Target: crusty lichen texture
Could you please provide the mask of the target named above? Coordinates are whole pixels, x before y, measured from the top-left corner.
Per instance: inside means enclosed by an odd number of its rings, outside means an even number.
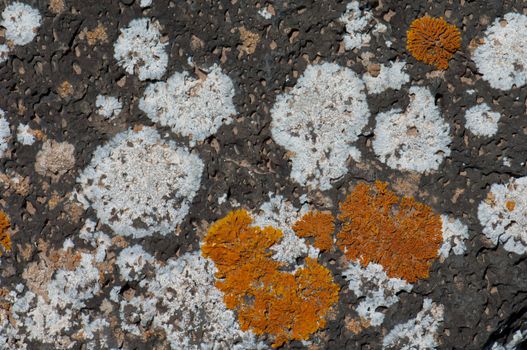
[[[433,65],[442,70],[447,69],[450,61],[454,54],[461,47],[461,37],[458,28],[454,25],[448,23],[442,18],[434,18],[429,16],[425,16],[415,20],[411,23],[410,28],[407,33],[407,50],[411,53],[414,58],[427,64]]]
[[[11,249],[11,237],[9,232],[10,228],[10,222],[8,217],[4,212],[0,211],[0,244],[2,247],[4,251],[9,252]],[[0,251],[0,256],[3,254],[1,249]]]
[[[337,235],[337,244],[349,260],[358,261],[365,266],[372,262],[383,266],[388,276],[403,279],[411,283],[429,276],[429,269],[433,261],[437,258],[439,249],[442,243],[442,222],[440,216],[434,213],[430,207],[416,201],[411,197],[398,197],[395,193],[388,189],[388,184],[378,181],[373,185],[360,182],[340,206],[339,218],[342,222],[342,226]]]
[[[526,213],[527,203],[527,198],[525,194],[527,190],[527,177],[520,178],[513,178],[503,185],[497,183],[492,185],[486,199],[481,202],[478,207],[478,218],[483,228],[483,234],[495,244],[502,243],[505,250],[519,254],[527,254],[527,233],[525,227],[527,227],[527,217]]]
[[[366,97],[365,86],[362,80],[353,70],[333,63],[322,63],[308,66],[293,88],[289,91],[278,96],[271,112],[272,119],[271,130],[274,141],[287,150],[292,162],[291,178],[303,186],[326,190],[332,188],[332,182],[336,181],[348,173],[348,159],[360,160],[360,152],[355,144],[367,123],[370,113]]]
[[[506,91],[516,87],[518,88],[524,86],[527,82],[527,45],[525,45],[525,33],[527,29],[527,16],[523,14],[511,12],[506,14],[501,18],[496,18],[492,24],[486,29],[484,38],[481,43],[474,51],[472,58],[475,63],[479,73],[481,73],[483,80],[487,81],[492,88]]]
[[[273,347],[278,347],[290,340],[306,340],[315,332],[325,326],[327,313],[338,298],[339,287],[334,283],[330,271],[312,258],[306,258],[304,265],[292,273],[279,270],[283,264],[271,258],[270,247],[281,239],[283,232],[270,226],[263,228],[251,226],[253,218],[244,210],[236,210],[212,225],[203,241],[202,254],[214,262],[218,270],[216,274],[217,286],[224,294],[224,299],[228,308],[237,311],[240,324],[242,330],[251,330],[256,334],[268,334],[274,337]]]
[[[94,208],[99,219],[113,230],[115,234],[140,238],[157,233],[164,235],[175,233],[175,229],[186,217],[193,199],[199,189],[204,165],[197,155],[190,153],[188,149],[172,141],[164,141],[155,129],[147,127],[138,127],[115,135],[110,141],[95,150],[91,162],[82,172],[77,180],[81,188],[77,197],[85,206]]]
[[[307,238],[312,238],[314,241],[313,245],[321,251],[325,251],[330,250],[333,244],[333,232],[335,228],[333,214],[323,212],[313,211],[307,213],[298,221],[294,224],[293,229],[298,237]]]

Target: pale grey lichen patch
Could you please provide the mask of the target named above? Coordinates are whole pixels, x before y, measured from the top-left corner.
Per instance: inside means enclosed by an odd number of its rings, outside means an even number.
[[[383,163],[394,169],[407,170],[423,173],[438,169],[444,158],[449,156],[451,152],[449,146],[451,141],[449,124],[444,121],[438,108],[435,104],[434,97],[427,88],[414,86],[410,88],[410,103],[406,111],[395,109],[377,115],[376,119],[375,136],[372,145],[375,153]]]
[[[97,113],[102,116],[110,120],[116,117],[121,113],[122,109],[122,104],[118,98],[111,96],[97,95],[95,105],[97,109]]]
[[[54,182],[58,181],[63,175],[74,168],[75,164],[75,150],[73,145],[67,142],[59,142],[55,140],[48,140],[43,144],[41,150],[36,154],[35,171],[42,176],[50,177]]]
[[[7,44],[0,44],[0,63],[6,62],[9,57],[10,50]]]
[[[35,141],[35,137],[31,130],[27,124],[19,124],[17,128],[17,141],[19,142],[23,145],[32,145]]]
[[[360,300],[355,309],[359,316],[368,321],[373,326],[378,326],[383,323],[385,315],[381,309],[387,308],[399,301],[398,293],[402,291],[410,292],[412,289],[412,285],[401,279],[397,278],[389,278],[380,264],[371,263],[364,267],[360,263],[354,262],[349,264],[349,268],[342,273],[345,279],[349,281],[349,288]]]
[[[439,346],[438,335],[439,327],[442,325],[444,316],[444,306],[433,302],[428,298],[424,300],[422,310],[418,313],[414,319],[411,319],[405,323],[396,325],[383,339],[383,349],[410,350],[420,350],[435,349]]]
[[[223,294],[214,285],[215,281],[214,274],[216,270],[212,262],[202,257],[199,252],[185,254],[178,259],[169,259],[165,264],[156,266],[154,278],[148,279],[139,280],[139,286],[147,292],[128,299],[118,297],[120,305],[119,310],[123,329],[135,335],[141,335],[147,327],[163,330],[172,349],[186,349],[190,350],[209,349],[232,349],[241,350],[266,348],[263,344],[259,343],[251,332],[244,332],[240,330],[236,317],[232,311],[227,309],[223,301]]]
[[[346,11],[339,20],[345,25],[347,34],[343,38],[346,49],[350,50],[361,47],[369,43],[371,39],[371,35],[370,33],[374,25],[373,16],[369,11],[360,10],[358,1],[353,1],[347,4]]]
[[[281,241],[270,248],[274,253],[273,257],[275,260],[289,264],[294,264],[298,258],[308,256],[316,259],[319,254],[319,249],[307,245],[304,239],[297,236],[291,227],[308,211],[307,204],[300,208],[296,208],[282,196],[269,193],[269,201],[262,204],[259,209],[255,212],[253,226],[264,227],[271,226],[281,230],[283,234]]]
[[[20,2],[13,2],[5,8],[2,14],[2,19],[0,25],[6,29],[5,34],[6,39],[13,42],[16,45],[25,45],[32,41],[36,35],[37,31],[40,26],[42,18],[39,11],[28,5]]]
[[[373,76],[370,72],[366,72],[363,76],[363,79],[369,94],[378,94],[390,89],[399,90],[403,84],[410,82],[410,76],[403,71],[406,64],[406,62],[393,62],[388,66],[384,65],[380,65],[380,70],[377,76]]]
[[[465,127],[472,132],[475,136],[485,136],[489,137],[495,135],[498,130],[498,122],[502,114],[492,111],[490,107],[487,103],[483,103],[474,106],[468,109],[465,114],[465,121],[466,119]]]
[[[486,199],[481,202],[478,207],[478,218],[483,228],[483,234],[486,236],[495,244],[502,243],[505,250],[519,254],[523,254],[527,253],[527,232],[524,227],[527,227],[527,217],[526,213],[527,207],[527,177],[511,178],[507,184],[493,184],[491,187]]]
[[[9,144],[9,141],[11,137],[10,125],[5,116],[5,112],[4,111],[0,109],[0,158],[4,157],[5,152],[8,148]]]
[[[150,119],[164,126],[169,126],[174,132],[190,138],[192,143],[203,140],[216,132],[221,125],[230,124],[236,111],[233,101],[234,93],[234,86],[232,80],[222,72],[220,66],[214,65],[209,70],[207,74],[196,78],[191,78],[187,72],[175,73],[165,82],[152,83],[146,88],[143,96],[139,102],[140,109],[144,111]]]
[[[352,70],[332,63],[308,66],[291,91],[278,96],[276,102],[271,111],[272,119],[271,128],[273,139],[291,153],[292,165],[291,177],[302,185],[324,190],[331,189],[332,181],[337,180],[347,173],[347,163],[350,158],[360,160],[360,151],[353,145],[366,125],[370,114],[366,98],[364,82]]]
[[[508,90],[513,88],[513,86],[520,87],[524,86],[527,82],[527,44],[524,35],[527,29],[527,16],[517,13],[506,13],[503,19],[498,17],[491,26],[485,31],[484,43],[476,48],[473,55],[473,59],[484,80],[488,81],[491,87],[502,90]]]
[[[82,188],[77,197],[81,203],[94,208],[100,221],[112,228],[115,234],[140,238],[156,233],[164,235],[174,232],[177,225],[181,223],[187,214],[191,203],[200,185],[204,165],[200,158],[174,142],[162,140],[155,129],[144,127],[140,130],[129,130],[116,135],[106,144],[96,149],[90,163],[77,179]]]
[[[508,342],[504,344],[501,344],[497,342],[494,343],[490,349],[491,350],[520,350],[522,349],[517,346],[521,346],[523,342],[527,339],[527,330],[517,330],[513,335],[512,339]]]
[[[442,229],[443,243],[439,250],[439,255],[444,258],[447,258],[452,252],[456,255],[462,255],[466,250],[466,246],[464,241],[469,238],[469,234],[467,225],[463,224],[459,219],[456,219],[448,215],[441,215],[442,225]]]
[[[157,25],[147,18],[139,18],[131,21],[127,27],[121,29],[121,33],[114,45],[114,57],[120,66],[129,74],[136,74],[140,80],[155,79],[161,78],[165,72],[168,64],[168,55],[165,48],[168,43],[161,42],[161,34]]]
[[[116,264],[118,265],[121,277],[128,281],[132,279],[132,275],[138,275],[146,264],[152,264],[154,260],[153,256],[152,256],[143,250],[142,246],[138,245],[134,245],[134,246],[123,249],[119,255],[117,259]]]

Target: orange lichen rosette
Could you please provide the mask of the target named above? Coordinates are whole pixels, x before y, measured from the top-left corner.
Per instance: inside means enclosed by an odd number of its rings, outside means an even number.
[[[461,38],[460,33],[457,27],[448,23],[442,18],[435,18],[428,16],[416,19],[412,22],[410,28],[407,33],[407,50],[411,53],[414,58],[425,63],[433,65],[440,69],[447,69],[451,58],[461,45]]]
[[[339,287],[334,283],[330,271],[313,259],[307,258],[304,266],[292,273],[280,270],[281,264],[271,258],[270,247],[281,239],[282,231],[270,227],[262,228],[250,226],[253,220],[245,210],[237,210],[232,212],[212,225],[203,241],[202,250],[203,256],[212,260],[218,269],[216,286],[224,293],[224,298],[227,308],[237,311],[240,324],[242,330],[251,330],[256,334],[271,334],[274,338],[273,347],[278,347],[290,340],[306,340],[319,329],[325,326],[325,315],[337,300]]]
[[[358,184],[351,193],[340,206],[339,218],[342,222],[342,226],[337,236],[337,244],[349,260],[358,260],[365,266],[371,262],[381,264],[389,276],[403,279],[412,283],[418,280],[429,276],[429,269],[432,263],[437,257],[439,249],[442,243],[442,224],[440,216],[434,213],[429,206],[415,201],[412,197],[399,197],[387,188],[387,184],[377,181],[374,186],[363,183]]]

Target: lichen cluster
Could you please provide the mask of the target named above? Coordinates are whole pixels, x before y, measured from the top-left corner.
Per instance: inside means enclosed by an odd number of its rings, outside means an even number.
[[[413,21],[407,34],[407,50],[418,60],[428,64],[434,65],[439,69],[447,69],[449,64],[449,60],[453,57],[454,53],[461,47],[461,38],[460,33],[457,27],[448,23],[442,18],[435,18],[428,16],[424,16]]]
[[[299,221],[294,224],[293,229],[297,236],[304,238],[313,238],[313,245],[321,251],[325,251],[330,250],[333,244],[333,239],[332,234],[335,229],[334,218],[332,214],[316,211],[306,213]]]
[[[6,252],[10,251],[11,249],[11,239],[9,231],[10,227],[10,222],[8,217],[4,212],[0,211],[0,244]],[[0,251],[0,256],[3,254],[1,249]]]
[[[252,219],[245,210],[236,210],[212,225],[203,241],[202,250],[203,256],[212,260],[218,269],[216,286],[224,293],[224,300],[228,308],[237,311],[240,324],[242,330],[251,330],[256,334],[268,334],[274,337],[273,347],[277,347],[290,340],[307,340],[309,336],[325,325],[327,312],[337,300],[339,287],[334,283],[330,271],[312,258],[307,258],[304,266],[291,273],[280,270],[283,264],[271,258],[272,254],[268,249],[282,238],[282,232],[272,227],[263,228],[251,226]]]
[[[428,278],[430,265],[437,257],[439,249],[442,243],[442,222],[440,216],[434,213],[430,207],[416,201],[411,197],[398,197],[395,193],[388,189],[388,184],[378,181],[373,185],[359,183],[348,197],[340,204],[340,213],[338,217],[342,222],[342,226],[337,235],[337,244],[349,260],[358,261],[365,266],[371,263],[377,263],[383,266],[388,276],[392,277],[401,278],[411,283],[423,278]]]

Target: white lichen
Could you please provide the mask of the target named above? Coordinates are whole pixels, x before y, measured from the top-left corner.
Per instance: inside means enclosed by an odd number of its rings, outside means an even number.
[[[371,263],[366,267],[362,267],[359,263],[353,262],[349,264],[348,269],[343,272],[343,276],[349,281],[349,288],[360,300],[355,309],[360,317],[370,322],[371,326],[378,326],[382,324],[385,316],[383,310],[398,302],[399,299],[398,294],[402,291],[410,292],[413,286],[400,278],[389,278],[380,264]]]
[[[428,298],[424,300],[422,310],[416,316],[416,318],[410,320],[405,323],[396,325],[383,339],[383,349],[410,350],[422,350],[435,349],[439,346],[438,335],[438,331],[443,322],[444,312],[444,306],[433,302]]]
[[[36,35],[42,19],[39,11],[28,5],[20,2],[13,2],[5,8],[2,14],[2,21],[0,22],[0,26],[5,27],[5,38],[10,41],[11,41],[16,45],[25,45],[32,41]]]
[[[0,63],[6,62],[9,57],[10,50],[7,44],[0,44]]]
[[[275,141],[289,151],[292,162],[291,177],[300,184],[323,190],[331,189],[332,181],[337,180],[347,173],[347,163],[350,158],[360,160],[360,151],[353,145],[366,125],[370,114],[366,98],[364,82],[352,70],[332,63],[323,64],[308,66],[291,91],[278,96],[275,104],[271,110],[272,120],[271,127],[272,135]]]
[[[161,41],[161,34],[158,26],[146,18],[139,18],[131,21],[127,27],[121,29],[121,33],[114,45],[114,57],[120,66],[129,74],[136,74],[140,80],[154,79],[158,79],[162,77],[166,70],[168,62],[168,55],[165,49],[168,43]]]
[[[474,106],[468,109],[465,114],[466,123],[464,127],[477,136],[485,136],[489,137],[495,135],[498,130],[498,122],[501,116],[499,112],[493,112],[489,106],[485,102]]]
[[[511,178],[507,184],[493,184],[491,187],[486,199],[481,202],[478,207],[478,218],[483,228],[483,233],[495,244],[502,243],[505,250],[519,254],[523,254],[527,253],[527,232],[524,227],[527,227],[527,195],[527,177]]]
[[[497,342],[494,343],[490,349],[491,350],[519,350],[523,348],[518,348],[518,346],[521,346],[523,342],[527,339],[527,330],[517,330],[513,335],[512,339],[508,342],[504,344],[501,344]]]
[[[0,109],[0,157],[1,159],[4,155],[6,150],[8,149],[9,143],[11,136],[10,126],[5,116],[5,112],[4,111]]]
[[[269,11],[267,7],[262,7],[259,11],[258,9],[258,14],[264,18],[264,19],[268,20],[272,18],[273,14]]]
[[[297,236],[292,228],[295,223],[307,212],[307,206],[304,206],[300,209],[296,208],[282,196],[269,193],[269,201],[262,204],[253,216],[254,217],[253,226],[265,227],[270,226],[281,230],[283,234],[281,241],[270,248],[274,252],[273,257],[275,260],[289,264],[294,264],[297,258],[308,256],[313,258],[317,258],[319,254],[319,249],[307,245],[304,239]]]
[[[112,119],[116,117],[121,113],[122,109],[122,104],[118,98],[111,96],[97,95],[95,105],[97,109],[97,113],[102,116],[108,119]]]
[[[192,154],[184,147],[177,146],[174,142],[162,140],[157,131],[151,128],[144,127],[140,130],[129,130],[116,135],[106,144],[96,149],[90,163],[77,179],[82,188],[78,195],[79,202],[91,205],[95,210],[100,221],[112,228],[115,234],[138,238],[150,235],[156,232],[163,235],[173,233],[177,225],[182,222],[189,210],[190,205],[200,185],[203,163],[198,156]]]
[[[497,18],[493,23],[486,31],[483,40],[484,43],[476,48],[473,55],[473,59],[479,71],[483,74],[482,78],[489,82],[490,86],[496,89],[505,90],[510,90],[513,86],[520,87],[524,86],[527,82],[527,43],[524,39],[524,34],[527,29],[527,16],[517,13],[512,12],[505,14],[504,18]]]
[[[123,329],[133,334],[140,335],[143,328],[150,327],[163,330],[172,349],[200,350],[205,349],[232,349],[236,350],[255,349],[264,349],[264,345],[256,342],[255,336],[250,332],[241,331],[235,316],[231,310],[227,309],[223,301],[223,293],[215,287],[215,281],[214,274],[216,270],[213,263],[201,257],[199,252],[185,254],[177,259],[169,259],[165,264],[155,267],[156,275],[151,279],[142,279],[138,284],[147,291],[129,300],[124,298],[120,300],[120,312]]]
[[[141,8],[150,7],[152,4],[152,0],[140,0],[140,6]]]
[[[403,84],[410,82],[410,76],[403,71],[406,64],[405,62],[393,62],[388,66],[380,65],[380,70],[377,76],[373,76],[368,72],[363,75],[363,79],[369,94],[378,94],[390,89],[399,90]]]
[[[139,102],[139,108],[145,112],[150,119],[164,126],[169,126],[174,132],[190,138],[192,142],[200,141],[215,133],[221,125],[230,123],[236,111],[233,103],[234,87],[232,80],[222,72],[219,66],[213,65],[206,75],[195,78],[191,77],[187,72],[175,73],[165,82],[152,83],[145,90],[144,95]]]
[[[353,1],[347,4],[346,11],[339,20],[341,22],[345,25],[347,34],[343,37],[346,50],[351,50],[362,47],[370,42],[371,38],[370,32],[374,25],[373,23],[373,16],[370,11],[360,10],[358,1]]]
[[[123,249],[117,258],[116,263],[119,268],[120,273],[123,279],[127,281],[132,280],[132,276],[138,276],[147,263],[151,264],[154,260],[153,256],[152,256],[143,250],[142,246],[138,245],[134,245],[134,246]]]
[[[466,250],[466,246],[464,241],[469,238],[468,227],[459,220],[447,215],[441,215],[442,225],[442,231],[443,243],[439,250],[439,255],[444,258],[447,258],[452,251],[456,255],[462,255]]]
[[[35,141],[35,137],[31,130],[27,124],[19,124],[17,128],[17,141],[23,145],[32,145]]]
[[[414,171],[422,173],[438,169],[444,158],[449,156],[451,152],[449,146],[451,142],[449,124],[444,121],[432,95],[428,89],[414,86],[410,88],[410,103],[404,112],[397,108],[377,115],[376,119],[375,138],[372,145],[374,151],[381,161],[394,169]]]

